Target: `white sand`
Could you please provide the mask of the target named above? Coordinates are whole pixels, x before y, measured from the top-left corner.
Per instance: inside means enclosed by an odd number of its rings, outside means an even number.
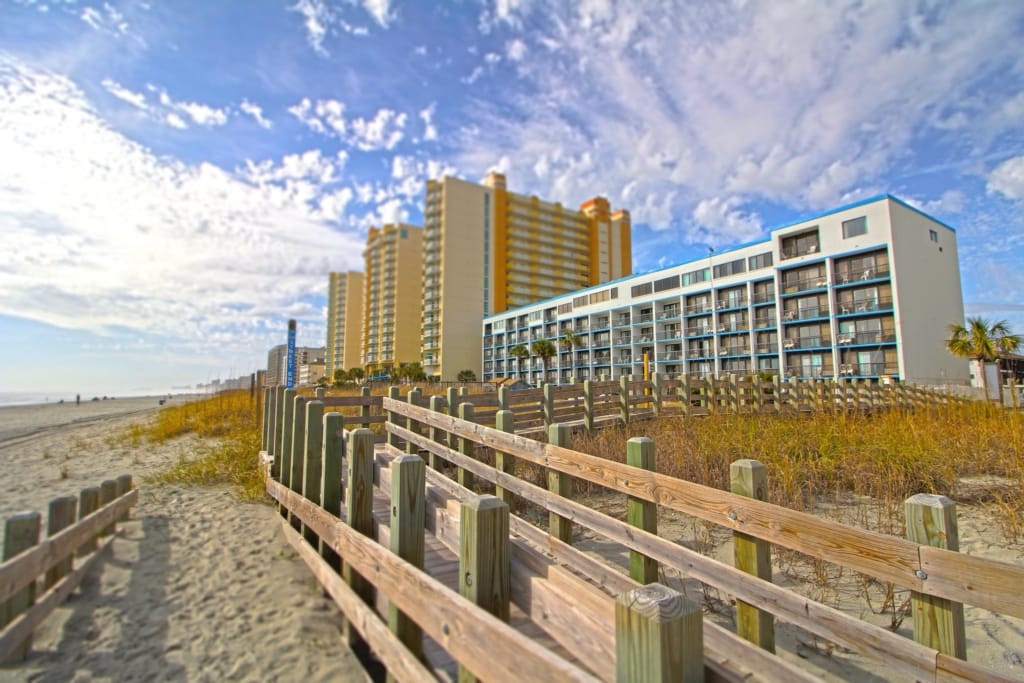
[[[341,643],[339,611],[327,600],[281,534],[277,512],[268,505],[239,503],[228,490],[149,484],[141,479],[166,467],[191,451],[196,441],[185,439],[169,445],[134,447],[120,443],[113,437],[157,408],[157,398],[0,408],[0,520],[19,510],[35,509],[44,513],[49,500],[130,472],[140,488],[140,501],[111,550],[66,604],[56,610],[36,632],[32,652],[24,664],[0,669],[0,681],[183,680],[369,680],[355,656]]]

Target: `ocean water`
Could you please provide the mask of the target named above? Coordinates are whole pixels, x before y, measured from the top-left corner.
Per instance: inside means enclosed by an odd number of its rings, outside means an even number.
[[[0,391],[0,406],[51,404],[57,403],[61,401],[74,403],[76,399],[76,392],[8,392]],[[141,394],[120,395],[97,393],[81,392],[81,399],[83,403],[91,400],[95,397],[102,400],[106,395],[107,399],[131,397],[141,395],[150,396],[159,395],[158,390]]]

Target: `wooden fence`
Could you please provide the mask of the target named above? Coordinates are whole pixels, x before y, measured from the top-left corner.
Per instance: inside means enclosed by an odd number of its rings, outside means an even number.
[[[667,680],[684,674],[739,681],[751,675],[769,680],[803,680],[808,675],[774,654],[774,620],[779,619],[875,661],[895,677],[918,680],[1012,680],[1008,675],[966,661],[962,605],[969,604],[1024,619],[1024,568],[956,553],[955,508],[942,496],[914,496],[906,502],[908,540],[870,532],[765,503],[766,469],[754,460],[733,463],[731,493],[657,474],[650,439],[630,439],[625,465],[567,449],[569,428],[556,422],[548,427],[548,444],[518,435],[518,414],[509,407],[493,411],[493,426],[479,424],[478,396],[424,397],[414,390],[400,400],[396,388],[382,401],[388,439],[374,454],[374,435],[368,430],[344,431],[342,415],[323,415],[323,402],[307,402],[304,423],[292,419],[291,434],[304,433],[279,454],[267,453],[268,489],[289,519],[288,536],[341,607],[350,624],[399,679],[425,677],[425,639],[449,652],[468,672],[494,680],[552,679]],[[914,641],[795,594],[771,582],[771,547],[788,548],[913,591]],[[725,565],[657,535],[658,506],[724,526],[734,532],[735,566]],[[700,619],[699,608],[656,581],[660,565],[737,598],[737,634]],[[460,595],[478,606],[472,607],[423,572],[422,539],[426,531],[459,554]],[[584,481],[627,496],[628,520],[620,521],[572,499],[573,480]],[[584,528],[630,551],[629,575],[573,547],[573,528]],[[533,620],[562,656],[503,624],[510,601]],[[548,512],[546,531],[509,512],[525,501]],[[546,489],[516,475],[525,462],[543,472]],[[372,514],[374,482],[378,493],[390,492],[383,517]],[[557,401],[556,390],[545,386],[539,396]],[[265,435],[284,433],[288,426],[271,424]],[[527,423],[541,418],[524,410]],[[387,629],[377,613],[390,615]],[[275,424],[282,413],[268,411]],[[538,400],[528,394],[521,405]]]
[[[7,664],[23,660],[31,648],[32,634],[41,621],[69,596],[115,537],[117,521],[125,520],[138,498],[138,490],[133,488],[131,475],[123,475],[114,480],[106,480],[99,486],[82,489],[79,496],[57,497],[50,502],[47,517],[47,537],[40,542],[41,516],[39,512],[18,513],[6,519],[3,558],[0,570],[0,663]]]

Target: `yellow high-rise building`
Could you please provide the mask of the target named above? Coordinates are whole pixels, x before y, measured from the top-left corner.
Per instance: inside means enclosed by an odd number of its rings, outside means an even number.
[[[428,181],[424,216],[423,307],[421,331],[422,362],[426,373],[446,381],[454,380],[461,370],[470,370],[481,377],[481,350],[480,325],[482,317],[631,274],[631,224],[628,210],[611,211],[607,199],[599,196],[585,202],[579,210],[507,191],[505,176],[491,172],[482,185],[451,177]]]
[[[387,224],[380,229],[370,228],[365,253],[362,343],[362,362],[369,377],[385,374],[404,364],[421,361],[418,341],[422,299],[421,288],[422,228],[404,224]]]
[[[363,304],[363,273],[354,271],[334,272],[329,274],[329,283],[327,317],[326,356],[326,376],[333,381],[334,372],[339,369],[346,370],[362,366],[361,346],[362,342]]]

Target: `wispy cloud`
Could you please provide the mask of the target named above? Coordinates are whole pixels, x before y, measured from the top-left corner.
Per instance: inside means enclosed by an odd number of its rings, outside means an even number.
[[[391,150],[404,138],[404,131],[408,117],[405,112],[397,112],[388,108],[381,108],[371,118],[357,117],[349,119],[345,116],[345,104],[336,100],[319,100],[314,103],[305,97],[300,103],[289,108],[288,111],[307,127],[318,133],[339,138],[352,147],[363,151],[384,150]]]
[[[282,315],[296,314],[318,326],[320,310],[309,298],[324,289],[324,272],[358,266],[361,238],[341,232],[328,220],[339,218],[346,204],[344,190],[335,181],[345,155],[325,158],[319,150],[233,173],[208,163],[187,164],[157,156],[112,130],[78,88],[68,79],[0,56],[0,229],[6,245],[0,256],[0,313],[93,332],[131,330],[209,351],[228,340],[246,337],[249,344],[261,345]],[[307,183],[302,190],[288,181]]]
[[[715,231],[724,242],[744,239],[761,222],[753,207],[766,201],[809,211],[825,208],[890,186],[889,177],[911,158],[946,145],[950,155],[984,155],[1006,132],[1019,127],[1020,118],[1013,119],[1019,90],[982,87],[993,74],[1022,73],[1019,51],[993,51],[990,46],[1014,44],[1024,16],[1024,6],[996,13],[975,4],[942,2],[924,7],[909,3],[686,3],[667,6],[594,1],[555,9],[524,3],[488,4],[480,22],[488,28],[523,26],[508,39],[524,43],[505,55],[526,54],[515,66],[523,86],[478,98],[459,142],[459,164],[479,174],[508,155],[513,183],[568,203],[601,191],[615,197],[630,186],[634,221],[679,232],[682,241],[699,242]],[[985,135],[967,136],[951,124],[984,124]],[[1014,182],[1000,174],[991,188],[1014,192]],[[916,149],[926,131],[931,148]]]
[[[1024,156],[1018,156],[1007,160],[996,167],[988,177],[987,190],[989,194],[999,193],[1013,200],[1024,199]]]
[[[262,108],[246,99],[245,98],[239,106],[239,108],[242,112],[249,116],[261,127],[269,130],[272,126],[272,122],[264,117]]]

